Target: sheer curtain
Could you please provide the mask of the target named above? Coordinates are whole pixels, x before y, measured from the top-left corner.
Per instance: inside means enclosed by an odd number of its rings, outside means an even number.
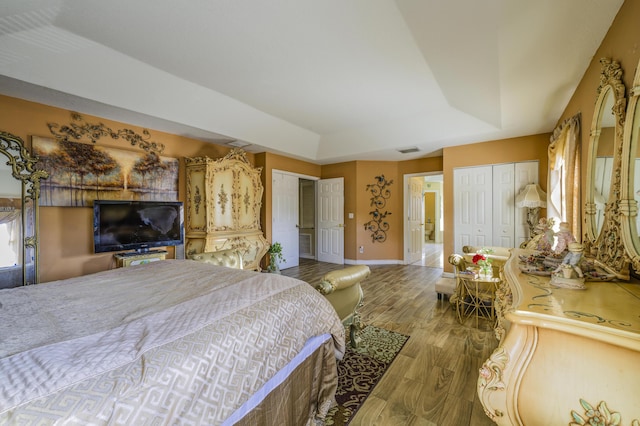
[[[0,267],[4,267],[13,266],[20,263],[21,247],[21,210],[13,207],[8,208],[4,207],[0,212]]]
[[[549,164],[548,184],[547,217],[556,218],[556,224],[563,221],[570,223],[573,235],[581,235],[580,202],[580,170],[579,151],[580,113],[566,120],[554,130],[548,150]]]

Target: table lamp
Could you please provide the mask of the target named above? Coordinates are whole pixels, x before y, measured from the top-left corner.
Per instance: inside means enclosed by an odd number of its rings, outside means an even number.
[[[539,208],[547,206],[546,197],[546,193],[536,183],[532,183],[525,186],[525,188],[516,196],[515,203],[518,208],[527,208],[527,222],[530,231],[529,238],[533,236],[534,229],[539,220]]]

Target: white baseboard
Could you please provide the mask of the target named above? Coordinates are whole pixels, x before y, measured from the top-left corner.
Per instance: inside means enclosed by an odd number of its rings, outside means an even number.
[[[401,265],[404,263],[400,260],[361,260],[345,259],[344,262],[345,264],[356,265],[395,265],[399,264]]]

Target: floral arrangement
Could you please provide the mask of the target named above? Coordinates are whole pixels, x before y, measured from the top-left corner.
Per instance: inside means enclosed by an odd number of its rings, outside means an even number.
[[[486,248],[482,248],[476,252],[472,259],[472,262],[480,267],[481,272],[485,274],[492,274],[492,269],[491,265],[493,260],[489,258],[485,255],[493,252],[493,250]]]

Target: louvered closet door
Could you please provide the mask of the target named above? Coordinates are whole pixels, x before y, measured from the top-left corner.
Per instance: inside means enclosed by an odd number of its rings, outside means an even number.
[[[493,229],[491,212],[492,206],[492,166],[482,166],[478,167],[460,168],[454,170],[454,249],[456,253],[462,253],[462,246],[467,245],[483,246],[491,245]]]

